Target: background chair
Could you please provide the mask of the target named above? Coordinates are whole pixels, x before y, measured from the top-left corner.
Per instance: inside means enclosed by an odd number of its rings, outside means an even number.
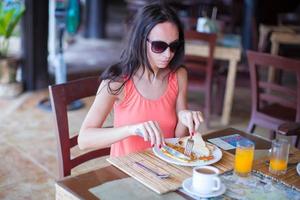
[[[264,53],[260,53],[251,51],[248,51],[247,54],[250,70],[252,105],[251,119],[247,131],[253,133],[257,125],[270,130],[270,139],[276,138],[275,132],[278,128],[278,126],[286,122],[294,122],[300,120],[300,61]],[[274,67],[276,69],[282,70],[284,74],[289,77],[286,81],[274,82],[268,82],[267,71],[270,67]],[[294,81],[291,81],[294,75]]]
[[[103,149],[91,151],[74,158],[71,158],[71,148],[77,146],[77,139],[78,135],[74,136],[70,138],[69,125],[68,117],[67,112],[68,108],[68,104],[76,100],[96,95],[100,82],[99,77],[91,77],[89,78],[81,79],[57,85],[49,86],[49,90],[50,94],[51,104],[55,119],[56,134],[57,142],[59,173],[59,178],[62,178],[71,174],[71,169],[89,160],[110,154],[110,148]]]
[[[206,57],[191,55],[185,55],[184,64],[187,68],[189,75],[189,79],[188,83],[189,87],[189,90],[195,91],[199,91],[204,93],[204,111],[206,126],[209,127],[210,123],[211,108],[213,83],[213,77],[214,69],[213,71],[214,51],[217,37],[216,34],[201,33],[194,31],[185,31],[185,40],[190,40],[190,42],[196,42],[208,46],[208,56]]]

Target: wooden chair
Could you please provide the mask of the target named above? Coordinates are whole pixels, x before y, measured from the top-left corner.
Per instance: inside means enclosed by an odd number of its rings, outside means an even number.
[[[294,122],[300,120],[300,61],[270,54],[248,51],[247,54],[249,64],[251,85],[252,105],[251,119],[247,131],[252,133],[257,125],[266,128],[270,130],[270,140],[276,137],[275,131],[278,129],[278,126],[286,122]],[[271,67],[282,70],[287,75],[296,77],[296,84],[284,84],[276,82],[268,82],[267,70]]]
[[[77,140],[78,135],[74,136],[70,138],[69,126],[67,113],[68,109],[68,105],[72,102],[86,97],[95,96],[98,88],[100,84],[100,77],[91,77],[89,78],[80,79],[73,81],[67,82],[67,83],[49,86],[49,90],[50,94],[51,104],[55,119],[56,134],[57,142],[59,173],[59,178],[62,178],[71,174],[71,169],[89,160],[100,157],[105,155],[109,155],[110,151],[110,148],[103,149],[91,151],[74,158],[71,158],[71,149],[77,145],[78,145]]]
[[[205,97],[204,108],[204,112],[206,125],[208,128],[210,124],[211,108],[212,96],[213,76],[214,72],[213,68],[214,59],[213,57],[217,38],[216,34],[201,33],[194,31],[185,31],[185,40],[190,40],[201,43],[201,42],[208,46],[208,56],[206,57],[191,55],[185,55],[184,64],[187,68],[189,75],[189,89],[199,91],[204,93]]]

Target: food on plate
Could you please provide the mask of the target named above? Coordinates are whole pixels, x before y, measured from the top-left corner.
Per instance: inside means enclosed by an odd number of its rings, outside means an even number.
[[[162,152],[166,155],[180,161],[188,162],[197,160],[198,159],[195,153],[192,152],[190,156],[186,156],[189,157],[190,157],[190,159],[186,159],[178,157],[177,157],[171,153],[166,150],[165,151],[162,147]],[[167,143],[166,141],[166,145],[171,148],[183,154],[184,154],[185,148],[177,144]]]
[[[208,148],[201,135],[201,134],[198,133],[193,136],[194,144],[193,149],[193,153],[194,152],[200,156],[209,156],[210,154],[209,148]],[[184,147],[186,147],[187,141],[190,136],[188,136],[179,139],[179,144]]]
[[[202,138],[201,134],[195,134],[193,137],[194,143],[193,150],[191,156],[190,155],[191,159],[189,161],[194,161],[198,160],[207,161],[214,159],[213,152],[215,147],[211,144],[205,142]],[[176,144],[166,143],[166,145],[184,154],[187,141],[190,136],[188,136],[186,137],[180,138]],[[167,155],[172,157],[172,155],[168,155],[168,152],[163,152]],[[177,158],[183,161],[187,161],[179,158]]]

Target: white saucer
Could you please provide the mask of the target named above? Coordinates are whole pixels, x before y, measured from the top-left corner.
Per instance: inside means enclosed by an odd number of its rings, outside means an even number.
[[[296,167],[297,172],[300,177],[300,162],[299,162]]]
[[[183,189],[188,193],[197,197],[206,198],[214,197],[219,196],[225,193],[226,189],[226,186],[222,183],[221,182],[221,186],[220,190],[212,192],[213,193],[205,194],[200,194],[193,189],[192,184],[192,178],[187,178],[189,179],[185,179],[182,184]]]

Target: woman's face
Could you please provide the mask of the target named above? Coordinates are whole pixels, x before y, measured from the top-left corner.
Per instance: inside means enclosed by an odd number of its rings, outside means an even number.
[[[179,39],[179,34],[176,25],[170,22],[162,22],[164,23],[160,23],[153,27],[153,28],[150,32],[147,38],[147,52],[148,60],[153,70],[156,71],[159,69],[163,69],[167,67],[169,63],[172,59],[175,53],[175,51],[174,51],[178,45]],[[167,47],[166,44],[172,46]],[[167,44],[160,43],[163,42]]]

